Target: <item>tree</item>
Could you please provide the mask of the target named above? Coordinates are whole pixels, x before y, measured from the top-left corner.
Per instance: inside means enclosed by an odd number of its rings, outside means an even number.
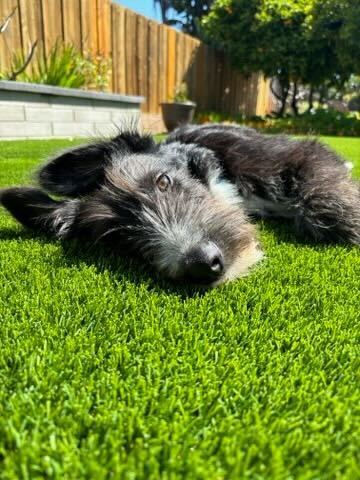
[[[300,85],[310,85],[310,96],[328,82],[332,84],[345,82],[354,71],[354,63],[360,63],[360,45],[357,39],[360,28],[360,9],[354,0],[216,0],[208,16],[202,18],[202,25],[209,41],[227,52],[236,66],[246,73],[262,70],[267,77],[277,79],[272,83],[274,95],[282,102],[278,114],[283,115],[289,94],[291,93],[291,104],[294,114],[298,113],[297,100]]]
[[[310,84],[312,91],[319,91],[319,99],[323,101],[330,97],[339,96],[347,87],[349,79],[353,73],[360,73],[360,45],[357,37],[360,30],[360,4],[352,0],[324,0],[315,2],[313,13],[313,19],[311,33],[307,39],[308,45],[308,53],[305,66],[301,80],[304,84]]]
[[[201,19],[209,13],[211,5],[213,4],[214,0],[154,0],[154,6],[159,4],[163,23],[170,25],[179,25],[184,32],[197,37],[201,37]]]
[[[171,8],[170,3],[171,3],[170,0],[154,0],[154,7],[156,7],[156,5],[159,5],[161,13],[162,21],[165,24],[169,24],[170,19],[169,16],[169,12]]]

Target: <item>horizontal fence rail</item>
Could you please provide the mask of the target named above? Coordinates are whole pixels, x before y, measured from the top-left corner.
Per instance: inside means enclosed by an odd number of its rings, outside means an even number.
[[[108,0],[0,0],[0,20],[6,17],[16,7],[15,13],[7,29],[0,37],[0,67],[3,72],[10,66],[12,55],[18,51],[27,52],[30,44],[37,40],[38,44],[37,54],[46,55],[57,40],[72,44],[84,53],[98,54],[112,59],[110,91],[131,95],[140,95],[147,98],[143,106],[143,112],[157,113],[160,111],[160,103],[171,99],[177,87],[183,83],[187,84],[190,98],[197,103],[199,111],[216,111],[229,114],[262,115],[269,112],[271,107],[269,83],[261,74],[253,74],[246,77],[232,67],[228,59],[221,53],[192,37],[167,26],[151,20]]]

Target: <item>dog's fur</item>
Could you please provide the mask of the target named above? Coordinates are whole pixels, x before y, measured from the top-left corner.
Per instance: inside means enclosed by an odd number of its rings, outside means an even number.
[[[284,218],[292,222],[300,235],[309,237],[316,241],[337,242],[360,246],[360,188],[350,177],[349,170],[341,158],[315,140],[293,140],[284,136],[266,136],[248,128],[217,124],[211,125],[181,127],[168,136],[164,142],[157,145],[151,137],[132,131],[125,131],[111,140],[79,147],[62,153],[43,166],[38,175],[41,188],[10,188],[1,193],[1,203],[19,221],[25,226],[61,239],[80,238],[95,242],[105,242],[122,255],[132,255],[144,259],[165,275],[175,279],[190,276],[192,280],[213,285],[244,275],[262,256],[254,227],[249,220],[251,216]],[[53,200],[44,191],[71,198],[63,200]]]

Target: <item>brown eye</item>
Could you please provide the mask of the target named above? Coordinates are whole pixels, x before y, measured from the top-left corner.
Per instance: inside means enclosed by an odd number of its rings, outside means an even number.
[[[171,185],[171,180],[169,176],[165,174],[161,174],[158,178],[157,177],[156,184],[158,188],[161,192],[164,192],[168,190],[168,189]]]

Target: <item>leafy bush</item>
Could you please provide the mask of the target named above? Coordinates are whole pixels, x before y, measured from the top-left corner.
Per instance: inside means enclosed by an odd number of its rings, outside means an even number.
[[[85,88],[90,90],[105,91],[109,89],[109,85],[111,74],[111,60],[99,54],[95,56],[87,55],[83,58],[83,71],[86,79]]]
[[[186,103],[190,101],[189,99],[188,88],[187,83],[183,82],[175,88],[175,92],[172,101],[179,103]]]
[[[81,54],[73,45],[56,42],[46,57],[41,55],[35,58],[30,65],[17,79],[21,81],[71,88],[84,88],[100,90],[106,90],[109,82],[110,64],[109,60],[101,56],[94,57]],[[23,54],[15,54],[13,63],[15,69],[24,62]]]
[[[312,86],[312,89],[321,90],[321,97],[333,87],[339,88],[350,78],[351,74],[360,71],[360,51],[359,32],[360,2],[356,0],[215,0],[208,14],[202,17],[201,23],[208,40],[227,54],[237,68],[244,73],[248,73],[262,71],[267,78],[276,78],[275,94],[281,105],[279,112],[281,116],[285,115],[288,97],[291,96],[290,106],[296,115],[298,111],[299,89],[300,85]]]
[[[306,134],[321,135],[344,136],[360,136],[360,118],[359,114],[353,113],[343,113],[330,109],[320,109],[305,113],[297,117],[289,116],[283,118],[265,117],[245,117],[241,115],[231,116],[224,114],[212,112],[208,113],[199,113],[196,118],[197,123],[216,122],[235,122],[259,129],[268,133]]]

